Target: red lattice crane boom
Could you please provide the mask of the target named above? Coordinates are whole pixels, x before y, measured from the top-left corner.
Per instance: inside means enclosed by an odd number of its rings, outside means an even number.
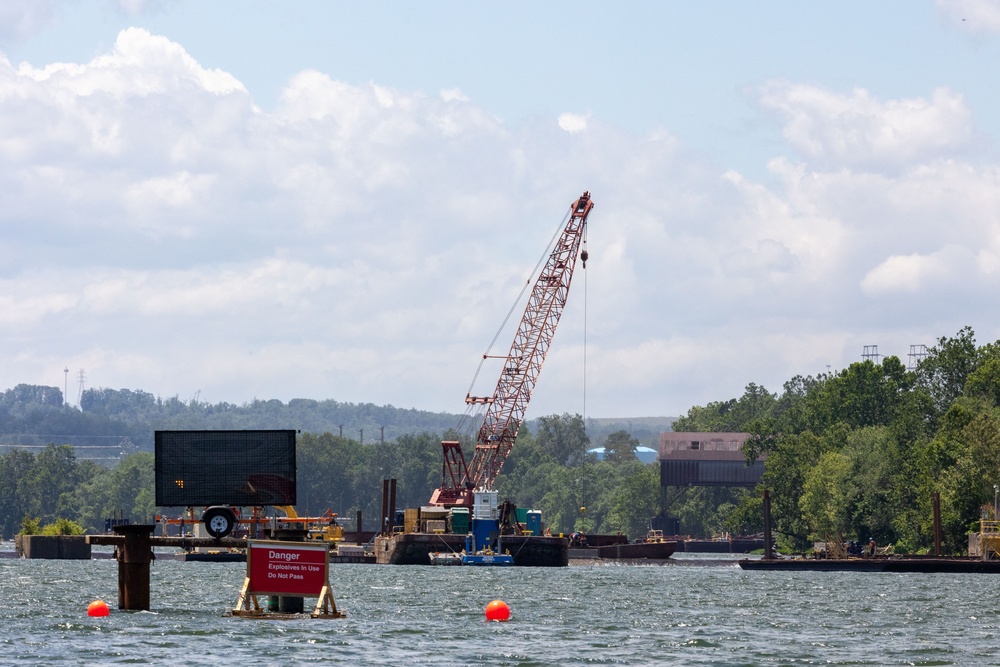
[[[473,460],[467,466],[459,441],[442,441],[444,460],[442,468],[442,485],[433,493],[430,504],[452,506],[458,505],[472,506],[474,490],[490,490],[514,444],[528,404],[566,302],[578,255],[586,268],[587,250],[579,251],[585,240],[587,218],[593,206],[589,192],[585,192],[571,206],[568,219],[535,283],[510,350],[506,356],[499,380],[492,396],[484,397],[466,396],[466,403],[486,405],[486,413],[477,435]]]

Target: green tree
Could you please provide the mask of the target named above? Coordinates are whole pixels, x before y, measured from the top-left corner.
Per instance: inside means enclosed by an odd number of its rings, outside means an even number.
[[[658,512],[659,480],[658,466],[654,464],[644,464],[636,459],[631,459],[609,466],[615,479],[615,484],[603,487],[608,497],[602,504],[608,507],[603,521],[598,527],[599,533],[619,533],[634,537],[645,534],[648,528],[648,520]]]
[[[32,513],[41,517],[43,521],[54,521],[60,509],[59,500],[64,493],[72,494],[80,481],[73,447],[66,445],[57,446],[49,445],[36,456],[31,471],[26,477],[27,487],[34,490],[30,507]]]
[[[533,435],[526,429],[522,429],[497,481],[496,488],[501,497],[513,500],[521,507],[542,509],[542,501],[549,489],[550,479],[558,468],[562,467],[556,460],[551,450],[541,446]],[[552,518],[543,514],[543,521],[550,522]]]
[[[675,420],[672,430],[680,432],[743,432],[746,424],[752,421],[768,418],[772,415],[778,404],[777,398],[763,387],[750,383],[746,387],[742,398],[713,402],[704,407],[693,406],[685,416]]]
[[[23,518],[32,512],[34,491],[27,482],[34,466],[34,456],[22,450],[15,449],[0,458],[0,534],[10,536],[19,530]]]
[[[917,382],[930,396],[937,414],[943,414],[957,397],[961,395],[968,378],[978,367],[979,357],[973,330],[968,325],[959,331],[954,338],[941,337],[936,345],[928,348],[928,356],[919,363],[917,370]]]
[[[579,471],[562,466],[556,466],[550,472],[546,480],[546,490],[542,497],[535,503],[534,508],[542,511],[543,522],[552,528],[553,532],[561,532],[567,534],[579,529],[578,522],[582,519],[579,507],[583,506],[580,490]]]
[[[941,491],[942,519],[947,549],[951,552],[959,552],[966,546],[966,533],[979,531],[979,521],[983,516],[983,507],[993,504],[993,484],[1000,484],[1000,411],[992,410],[978,413],[962,430],[958,442],[958,451],[953,465],[942,471],[939,481]]]
[[[19,534],[24,535],[34,535],[41,534],[41,522],[39,518],[35,517],[30,517],[26,515],[22,519]]]
[[[561,416],[540,417],[538,432],[536,436],[538,444],[549,451],[556,461],[563,465],[571,467],[582,464],[585,460],[590,442],[585,429],[583,419],[579,414],[575,415],[565,414]]]
[[[850,502],[848,494],[848,483],[851,471],[851,462],[849,457],[837,451],[827,451],[821,455],[817,464],[806,472],[799,504],[804,519],[809,529],[809,539],[827,541],[840,541],[847,532],[850,524]]]
[[[677,493],[670,507],[670,514],[679,519],[682,533],[701,539],[715,537],[726,532],[732,532],[739,524],[738,516],[740,507],[750,492],[745,489],[725,487],[688,487]]]
[[[851,500],[852,537],[861,541],[874,536],[881,543],[897,541],[897,522],[902,510],[913,502],[913,496],[906,488],[907,466],[899,446],[887,427],[870,427],[855,431],[849,435],[848,446],[845,451],[851,462],[850,477],[843,481],[843,488],[847,489]]]
[[[45,535],[81,535],[85,533],[83,527],[77,522],[64,518],[60,518],[55,521],[41,528],[40,534]]]
[[[967,397],[986,400],[993,406],[1000,405],[1000,358],[993,355],[984,360],[980,366],[968,374],[962,393]]]
[[[637,460],[636,449],[641,443],[624,430],[620,430],[609,435],[604,446],[604,460],[617,463],[620,462]]]
[[[74,493],[80,510],[79,522],[89,531],[103,530],[105,519],[115,516],[123,516],[132,520],[149,521],[156,512],[153,505],[154,473],[154,455],[148,452],[137,452],[122,459],[114,468],[103,470],[95,477],[79,485]]]
[[[832,449],[828,439],[808,432],[797,434],[783,434],[774,439],[766,458],[764,475],[760,487],[771,490],[772,500],[772,514],[775,532],[781,546],[795,550],[803,549],[808,545],[810,534],[814,532],[803,513],[799,502],[804,490],[807,473],[818,463],[823,453]]]

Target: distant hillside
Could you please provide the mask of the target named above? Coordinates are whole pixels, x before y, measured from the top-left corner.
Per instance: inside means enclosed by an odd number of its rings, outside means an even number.
[[[629,433],[643,445],[658,450],[661,433],[671,431],[675,417],[632,417],[628,418],[590,418],[586,420],[587,431],[593,447],[601,447],[611,433],[623,430]]]
[[[87,389],[83,392],[80,408],[64,406],[61,390],[55,387],[22,384],[0,393],[0,453],[13,446],[33,447],[51,443],[114,449],[125,437],[139,450],[152,451],[154,431],[176,429],[269,429],[290,428],[317,434],[328,432],[366,443],[395,440],[402,435],[428,433],[440,436],[459,425],[462,415],[430,412],[384,405],[346,403],[333,400],[292,399],[287,403],[277,400],[258,400],[240,405],[225,403],[210,404],[193,400],[185,402],[176,397],[164,399],[142,390]],[[621,430],[628,431],[644,445],[658,447],[660,431],[670,430],[671,418],[663,417],[645,418],[587,419],[587,427],[592,446],[602,446],[609,434]],[[531,420],[524,425],[533,433],[537,432],[538,420]]]
[[[630,417],[626,418],[586,418],[586,431],[592,447],[602,447],[610,434],[620,431],[626,431],[635,438],[643,445],[658,450],[660,433],[671,431],[675,417]],[[533,419],[525,422],[525,426],[533,433],[537,433],[539,426],[539,419]]]
[[[164,399],[140,390],[87,389],[82,395],[80,408],[62,405],[62,392],[56,387],[20,385],[0,394],[0,447],[8,449],[16,445],[31,447],[52,443],[113,450],[125,437],[139,450],[152,451],[154,431],[177,429],[294,429],[317,434],[328,432],[366,443],[394,440],[402,435],[427,433],[442,434],[458,425],[460,416],[369,404],[344,403],[332,400],[293,399],[286,404],[278,400],[258,400],[244,404],[185,402],[175,397]]]

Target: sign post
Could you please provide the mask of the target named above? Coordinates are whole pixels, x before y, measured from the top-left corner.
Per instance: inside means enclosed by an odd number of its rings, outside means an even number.
[[[296,614],[284,614],[269,612],[261,607],[257,596],[266,595],[285,597],[319,597],[311,618],[343,618],[344,614],[338,611],[330,589],[329,576],[329,545],[309,543],[274,541],[248,541],[247,558],[247,574],[240,595],[232,612],[234,616],[265,618],[292,617]]]

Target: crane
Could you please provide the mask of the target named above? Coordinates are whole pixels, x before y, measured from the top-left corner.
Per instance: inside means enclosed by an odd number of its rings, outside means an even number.
[[[566,302],[577,258],[581,259],[585,269],[588,255],[585,245],[587,218],[594,205],[588,192],[584,192],[571,206],[565,225],[533,287],[514,339],[504,361],[499,380],[492,395],[484,397],[472,396],[470,391],[465,400],[468,405],[486,405],[483,421],[476,436],[475,450],[471,463],[466,464],[460,441],[443,441],[442,485],[432,494],[430,505],[472,507],[474,490],[490,490],[514,444],[528,404]]]

